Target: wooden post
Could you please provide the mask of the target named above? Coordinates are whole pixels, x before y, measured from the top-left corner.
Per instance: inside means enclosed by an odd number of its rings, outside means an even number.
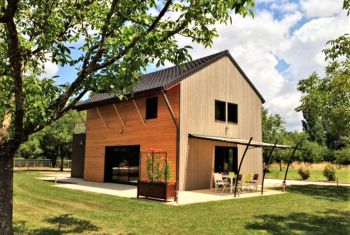
[[[236,197],[237,189],[238,179],[242,164],[245,156],[250,145],[253,138],[254,137],[251,137],[247,145],[246,146],[246,147],[242,156],[238,170],[236,177],[235,184],[234,197]]]
[[[297,143],[297,144],[293,150],[293,151],[288,162],[286,170],[285,175],[282,186],[283,187],[283,191],[285,191],[286,185],[286,180],[290,164],[291,164],[292,160],[294,157],[295,153],[298,148],[298,147],[300,144],[301,143]]]
[[[278,141],[275,141],[274,146],[272,148],[270,153],[269,154],[267,159],[266,160],[265,166],[264,168],[262,181],[261,190],[261,194],[263,194],[264,185],[264,181],[265,177],[268,167],[270,161],[272,157],[272,154],[276,146]]]

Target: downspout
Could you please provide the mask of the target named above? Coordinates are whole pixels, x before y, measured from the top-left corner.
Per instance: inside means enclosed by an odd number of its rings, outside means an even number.
[[[178,201],[179,183],[179,151],[180,133],[180,129],[176,119],[175,115],[168,99],[163,89],[162,88],[161,92],[171,116],[176,127],[176,191],[175,198],[176,204]]]

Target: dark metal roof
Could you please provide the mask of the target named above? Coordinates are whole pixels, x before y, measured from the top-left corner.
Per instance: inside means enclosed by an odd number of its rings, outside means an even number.
[[[236,67],[259,97],[264,104],[265,100],[261,95],[248,78],[240,67],[227,50],[221,52],[197,59],[184,64],[178,65],[173,66],[165,69],[150,73],[141,76],[134,89],[134,96],[138,95],[159,90],[163,89],[165,90],[178,83],[182,80],[186,78],[211,64],[224,57],[227,56]],[[104,103],[112,102],[118,100],[113,94],[107,93],[99,93],[88,99],[84,101],[80,101],[75,107],[76,109],[80,110]]]

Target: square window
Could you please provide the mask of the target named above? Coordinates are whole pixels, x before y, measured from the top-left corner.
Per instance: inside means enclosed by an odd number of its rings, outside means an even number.
[[[238,106],[237,104],[229,103],[228,104],[228,122],[238,123]]]
[[[146,119],[152,119],[157,118],[158,104],[158,97],[151,97],[146,99]]]
[[[226,103],[222,101],[215,100],[215,120],[224,121],[226,120]]]

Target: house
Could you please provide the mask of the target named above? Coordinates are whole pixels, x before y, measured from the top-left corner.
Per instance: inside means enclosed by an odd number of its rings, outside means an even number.
[[[106,93],[97,94],[90,98],[77,104],[75,108],[79,111],[87,109],[86,134],[75,135],[74,142],[72,176],[81,177],[88,181],[134,183],[146,177],[146,163],[140,153],[149,151],[156,148],[166,152],[170,163],[170,169],[178,190],[182,191],[186,190],[205,189],[212,187],[213,172],[233,171],[237,172],[238,164],[246,146],[229,140],[236,139],[247,140],[252,137],[254,141],[262,141],[262,130],[261,109],[264,99],[227,50],[206,57],[151,73],[142,76],[135,87],[133,96],[125,100],[119,100],[113,95]],[[263,173],[262,148],[252,148],[247,153],[241,170],[243,174]],[[113,171],[114,167],[119,167],[118,173]]]

